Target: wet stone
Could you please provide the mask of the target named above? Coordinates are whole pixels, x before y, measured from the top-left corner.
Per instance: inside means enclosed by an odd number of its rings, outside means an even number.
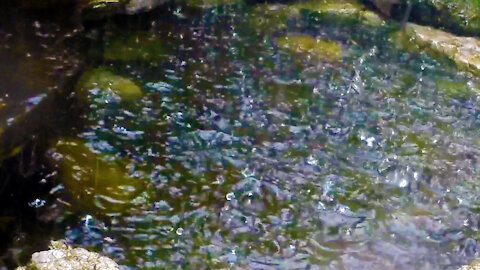
[[[26,266],[17,268],[17,270],[79,270],[91,269],[104,270],[116,270],[120,269],[117,263],[112,260],[97,253],[88,251],[88,250],[81,248],[73,248],[66,245],[60,241],[52,241],[49,250],[37,252],[32,255],[31,260]]]

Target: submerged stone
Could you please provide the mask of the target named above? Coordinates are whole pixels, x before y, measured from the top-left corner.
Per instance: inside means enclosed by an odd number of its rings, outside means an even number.
[[[84,270],[88,269],[103,270],[116,270],[120,269],[117,263],[116,263],[111,259],[94,252],[91,252],[82,248],[73,248],[68,246],[61,241],[51,241],[50,248],[48,251],[43,251],[37,252],[32,255],[31,260],[26,266],[18,267],[17,270]]]
[[[140,179],[133,178],[129,175],[121,161],[112,160],[113,156],[97,154],[85,145],[85,143],[79,140],[72,140],[68,141],[60,141],[55,148],[55,155],[63,157],[59,160],[55,160],[54,163],[58,163],[59,169],[59,175],[65,186],[67,191],[70,195],[72,207],[76,209],[87,210],[103,213],[122,212],[128,210],[132,204],[131,202],[143,189],[143,184]]]
[[[406,49],[427,49],[428,52],[449,58],[456,63],[459,68],[469,71],[477,75],[480,75],[480,40],[472,37],[462,37],[440,30],[425,26],[409,23],[406,27],[405,31],[399,32],[396,39],[398,44]]]
[[[287,36],[283,37],[277,39],[277,44],[281,47],[289,50],[295,53],[310,53],[318,57],[323,58],[327,60],[338,61],[342,59],[342,46],[338,42],[325,40],[316,39],[309,35],[300,35]]]
[[[105,90],[114,92],[117,95],[124,101],[133,101],[141,98],[143,94],[141,88],[132,80],[128,78],[123,77],[114,73],[106,68],[97,68],[91,70],[87,72],[81,77],[77,86],[77,91],[82,92],[94,89]]]

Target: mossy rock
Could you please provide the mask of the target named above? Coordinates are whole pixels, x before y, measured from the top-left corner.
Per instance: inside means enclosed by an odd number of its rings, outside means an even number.
[[[367,25],[380,26],[385,24],[385,20],[380,17],[376,13],[366,9],[363,5],[356,1],[350,0],[340,0],[336,1],[330,0],[325,0],[315,1],[312,0],[308,1],[299,2],[290,6],[290,10],[302,13],[303,12],[322,20],[331,20],[335,23],[348,23],[352,24],[357,23],[363,23]]]
[[[76,91],[81,94],[83,94],[87,91],[92,89],[96,89],[114,92],[117,95],[124,101],[133,101],[137,100],[143,96],[141,88],[132,80],[116,74],[110,70],[106,68],[101,67],[88,71],[80,78],[79,82],[76,87]]]
[[[86,146],[84,142],[77,139],[71,140],[60,140],[55,148],[55,152],[62,156],[61,160],[52,160],[59,168],[59,175],[71,199],[71,207],[75,210],[83,210],[103,214],[115,212],[125,212],[132,207],[131,201],[144,189],[144,183],[139,179],[130,177],[126,171],[124,162],[115,160],[113,156],[96,153]]]
[[[312,0],[300,1],[289,5],[279,4],[260,4],[253,7],[251,13],[250,25],[256,29],[262,31],[269,33],[276,30],[282,30],[286,29],[287,23],[291,20],[298,20],[304,15],[313,18],[324,23],[353,25],[351,24],[361,23],[368,26],[382,26],[387,22],[374,12],[367,9],[356,1],[348,0],[322,0],[318,1]]]
[[[165,43],[158,37],[149,32],[125,32],[121,32],[108,35],[105,42],[104,49],[103,58],[108,61],[137,61],[150,62],[154,63],[165,59],[170,52],[171,54],[171,49],[165,45]]]
[[[179,2],[181,2],[191,7],[206,9],[211,8],[222,6],[240,5],[244,4],[244,0],[183,0]]]
[[[118,4],[128,2],[124,0],[89,0],[87,4],[95,8],[102,7],[104,7],[108,5],[114,4]]]
[[[342,46],[338,42],[332,41],[327,40],[317,39],[309,35],[298,34],[298,35],[287,36],[281,37],[276,40],[279,47],[283,48],[295,53],[308,53],[320,58],[331,61],[341,61],[342,57]]]

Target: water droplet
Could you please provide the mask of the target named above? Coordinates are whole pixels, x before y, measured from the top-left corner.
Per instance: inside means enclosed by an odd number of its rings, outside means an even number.
[[[31,207],[38,208],[44,206],[46,202],[45,200],[40,199],[36,198],[38,199],[33,200],[35,201],[29,202],[29,206]]]
[[[218,175],[216,178],[218,184],[223,184],[224,183],[224,179],[223,175]]]
[[[176,230],[176,234],[180,236],[181,235],[183,234],[184,230],[183,228],[179,228]]]
[[[318,165],[318,161],[312,156],[310,156],[307,158],[307,162],[308,164],[313,166]]]
[[[373,137],[370,137],[365,140],[366,141],[368,146],[371,147],[373,146],[373,143],[377,140]]]
[[[230,201],[235,198],[235,196],[233,192],[231,192],[226,195],[226,200],[229,201]]]
[[[82,220],[85,226],[87,226],[87,227],[93,223],[94,221],[93,217],[91,215],[87,214]]]

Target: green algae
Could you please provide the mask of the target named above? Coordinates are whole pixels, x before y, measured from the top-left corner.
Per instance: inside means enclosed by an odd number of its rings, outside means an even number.
[[[474,94],[468,86],[466,82],[462,82],[454,81],[444,78],[435,81],[438,91],[448,97],[466,99],[474,95]]]
[[[113,92],[119,96],[122,100],[127,101],[134,101],[142,97],[143,95],[141,88],[132,80],[116,74],[109,69],[101,67],[87,71],[80,79],[75,89],[81,93],[92,89],[109,90]]]
[[[323,59],[334,61],[340,61],[342,58],[342,46],[338,42],[326,40],[316,39],[309,35],[298,34],[298,35],[287,36],[281,37],[277,39],[277,45],[292,52],[297,53],[309,53]]]
[[[258,4],[251,8],[249,15],[249,26],[254,29],[258,31],[262,31],[268,33],[272,33],[276,31],[283,30],[287,28],[288,20],[291,19],[298,18],[299,14],[286,5],[276,4]]]
[[[137,31],[139,32],[125,32],[107,35],[104,47],[103,56],[104,59],[110,61],[132,61],[157,62],[165,59],[166,57],[171,51],[160,38],[148,32]]]

